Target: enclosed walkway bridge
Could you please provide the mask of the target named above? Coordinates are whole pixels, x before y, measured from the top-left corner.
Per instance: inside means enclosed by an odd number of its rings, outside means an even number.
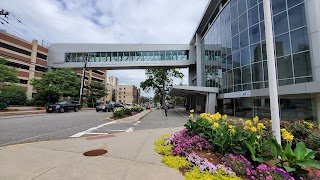
[[[134,44],[71,44],[53,44],[49,49],[49,58],[48,62],[50,67],[57,68],[82,68],[85,66],[89,69],[101,69],[105,70],[126,69],[137,69],[160,68],[185,68],[196,62],[194,53],[190,45],[186,44]]]

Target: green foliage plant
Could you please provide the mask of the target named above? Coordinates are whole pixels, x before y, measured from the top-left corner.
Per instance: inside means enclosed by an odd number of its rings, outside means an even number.
[[[4,102],[9,103],[11,105],[24,105],[27,99],[26,93],[25,92],[22,88],[18,86],[13,86],[7,86],[0,90],[0,100]]]
[[[4,85],[6,83],[17,83],[19,82],[18,73],[17,75],[17,70],[14,68],[10,67],[6,65],[7,61],[5,58],[2,58],[0,57],[0,87]]]
[[[7,107],[6,103],[0,102],[0,110],[6,109]]]
[[[123,117],[124,115],[124,113],[123,108],[115,108],[113,112],[113,116],[118,117]]]

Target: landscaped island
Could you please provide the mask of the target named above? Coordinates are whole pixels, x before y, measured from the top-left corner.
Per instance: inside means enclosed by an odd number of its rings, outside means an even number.
[[[271,130],[271,125],[272,121],[266,119],[260,120],[257,116],[252,120],[242,120],[236,121],[223,116],[218,113],[214,114],[203,113],[194,121],[192,109],[188,121],[185,125],[186,128],[179,132],[169,135],[165,135],[154,143],[157,147],[154,150],[163,156],[162,162],[173,168],[180,170],[186,179],[213,179],[219,180],[223,179],[227,180],[247,179],[278,180],[285,180],[306,179],[316,180],[320,179],[320,157],[319,153],[320,149],[320,134],[318,130],[319,126],[313,123],[302,120],[288,121],[282,121],[281,125],[282,143],[278,144]]]
[[[114,120],[119,119],[120,119],[134,115],[139,113],[143,111],[144,109],[143,107],[139,106],[135,106],[131,107],[129,106],[125,106],[123,107],[119,107],[114,109],[113,113],[113,117],[109,117]]]

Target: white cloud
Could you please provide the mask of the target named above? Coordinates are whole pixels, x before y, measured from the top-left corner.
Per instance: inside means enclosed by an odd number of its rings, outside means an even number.
[[[56,43],[130,43],[178,44],[180,43],[185,44],[189,42],[200,19],[205,7],[209,0],[110,0],[27,0],[11,0],[1,2],[1,8],[13,12],[18,19],[41,35],[47,40]],[[130,70],[122,71],[110,71],[110,74],[118,76],[121,84],[133,84],[138,85],[145,79],[144,70]],[[7,25],[0,25],[0,29],[5,29],[9,32],[16,34],[11,29],[17,31],[20,35],[27,39],[39,39],[41,43],[42,38],[12,18]],[[186,75],[182,83],[187,84],[188,74],[188,69],[180,69]]]

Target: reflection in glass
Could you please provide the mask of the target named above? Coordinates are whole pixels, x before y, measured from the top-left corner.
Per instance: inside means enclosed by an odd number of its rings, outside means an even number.
[[[292,78],[293,77],[292,66],[291,56],[289,56],[285,57],[277,58],[277,65],[278,75],[278,79]]]
[[[307,76],[311,76],[312,74],[311,70],[310,57],[309,52],[305,52],[307,53],[302,53],[294,55],[293,58],[294,67],[295,77]]]
[[[292,32],[291,33],[292,49],[293,53],[296,53],[302,51],[309,50],[309,45],[307,29],[305,26],[305,28],[299,29]]]
[[[288,26],[287,13],[285,12],[282,13],[273,17],[274,27],[274,32],[275,36],[279,35],[283,33],[288,32]]]
[[[304,4],[302,4],[298,6],[293,8],[288,11],[289,16],[290,28],[292,30],[306,25],[306,20],[305,13]]]
[[[282,35],[275,38],[276,54],[277,58],[278,57],[290,54],[291,53],[290,46],[289,34],[288,33],[283,35]]]

